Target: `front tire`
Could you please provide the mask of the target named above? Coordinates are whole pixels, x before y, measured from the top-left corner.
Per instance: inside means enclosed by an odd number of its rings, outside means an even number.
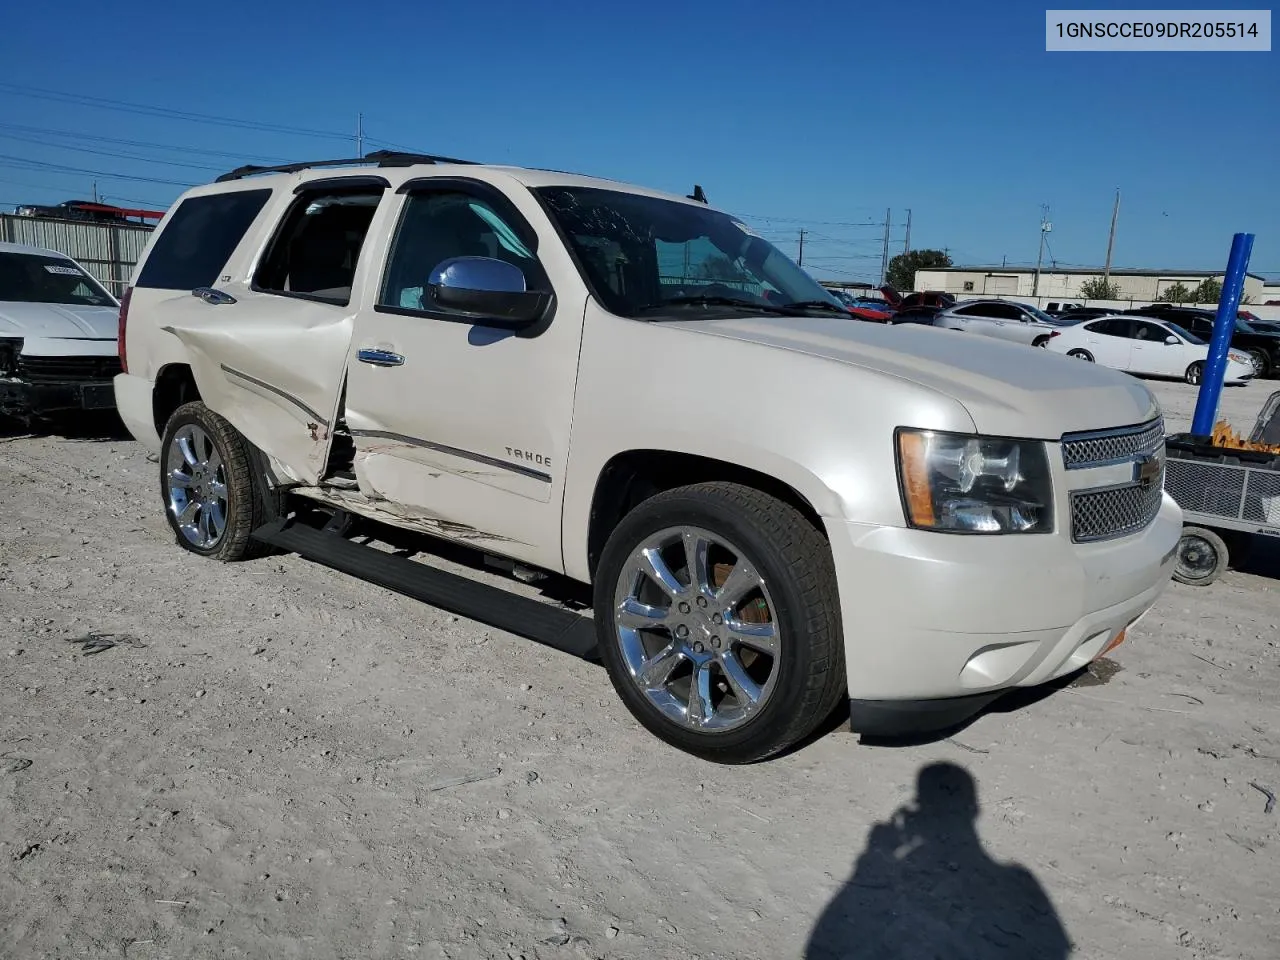
[[[624,518],[606,543],[595,577],[594,604],[600,654],[619,697],[640,723],[661,739],[682,750],[716,763],[748,763],[774,755],[809,735],[831,713],[845,692],[843,639],[833,560],[828,542],[797,509],[756,489],[715,481],[683,487],[648,498]]]
[[[1192,385],[1196,385],[1200,384],[1203,378],[1204,366],[1203,362],[1197,362],[1190,364],[1185,373],[1184,378],[1187,383]]]
[[[248,559],[270,553],[272,548],[251,538],[252,531],[280,515],[280,494],[267,480],[263,455],[227,421],[200,401],[184,404],[172,414],[165,429],[160,456],[160,485],[165,514],[179,546],[193,553],[224,561]]]
[[[1087,351],[1079,348],[1068,351],[1067,356],[1090,362],[1094,362],[1094,357]]]

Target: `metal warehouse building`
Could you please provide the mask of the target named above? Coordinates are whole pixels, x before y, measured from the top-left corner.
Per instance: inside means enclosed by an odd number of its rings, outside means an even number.
[[[127,223],[106,223],[29,217],[10,214],[0,214],[0,241],[24,244],[53,250],[72,257],[117,297],[121,295],[153,229],[150,225]]]
[[[1089,280],[1103,277],[1102,268],[1067,268],[1041,269],[1037,285],[1035,268],[966,266],[918,270],[914,289],[944,291],[960,297],[1007,296],[1031,298],[1082,299],[1079,286]],[[1205,279],[1223,280],[1221,271],[1209,271],[1112,269],[1110,273],[1111,280],[1120,286],[1120,300],[1152,302],[1156,300],[1170,288],[1179,283],[1192,290]],[[1263,301],[1264,279],[1259,275],[1247,274],[1243,295],[1254,303]]]

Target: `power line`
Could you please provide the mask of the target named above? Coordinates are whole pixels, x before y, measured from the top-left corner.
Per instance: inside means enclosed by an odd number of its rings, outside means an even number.
[[[190,183],[146,176],[113,173],[40,161],[36,161],[10,155],[0,154],[0,161],[8,161],[0,164],[25,170],[47,170],[51,172],[60,172],[102,177],[102,178],[126,180],[184,187],[195,186]]]
[[[32,137],[27,137],[16,134],[0,132],[0,139],[11,140],[37,144],[57,149],[70,150],[118,159],[123,159],[146,163],[174,166],[207,171],[222,171],[224,167],[157,158],[151,158],[134,154],[130,154],[107,151],[67,144],[50,144],[45,141]]]
[[[91,106],[142,115],[159,117],[300,136],[347,140],[351,139],[350,133],[327,131],[218,116],[149,105],[114,99],[0,82],[0,90],[20,96],[86,106]]]
[[[287,162],[285,158],[251,155],[236,151],[229,151],[118,138],[72,131],[6,123],[0,123],[0,129],[13,130],[17,132],[111,144],[148,149],[163,150],[177,153],[229,158],[234,160],[260,162],[272,164]]]

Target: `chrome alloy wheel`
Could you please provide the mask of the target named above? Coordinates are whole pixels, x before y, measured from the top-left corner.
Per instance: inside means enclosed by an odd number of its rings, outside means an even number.
[[[697,732],[725,732],[743,725],[762,708],[774,690],[779,670],[782,641],[767,583],[742,551],[718,535],[696,527],[677,527],[660,531],[639,544],[623,566],[615,591],[615,635],[629,676],[654,707],[671,720]]]
[[[199,425],[188,423],[178,430],[165,454],[165,484],[167,492],[167,507],[185,541],[200,549],[213,548],[223,536],[227,523],[228,497],[225,466],[210,437]]]

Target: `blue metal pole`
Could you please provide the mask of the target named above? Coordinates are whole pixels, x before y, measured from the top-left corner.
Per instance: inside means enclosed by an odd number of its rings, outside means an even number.
[[[1254,238],[1254,234],[1236,233],[1234,237],[1216,315],[1206,364],[1203,373],[1192,425],[1192,434],[1203,437],[1212,434],[1225,377],[1228,352],[1237,321],[1237,315]]]

